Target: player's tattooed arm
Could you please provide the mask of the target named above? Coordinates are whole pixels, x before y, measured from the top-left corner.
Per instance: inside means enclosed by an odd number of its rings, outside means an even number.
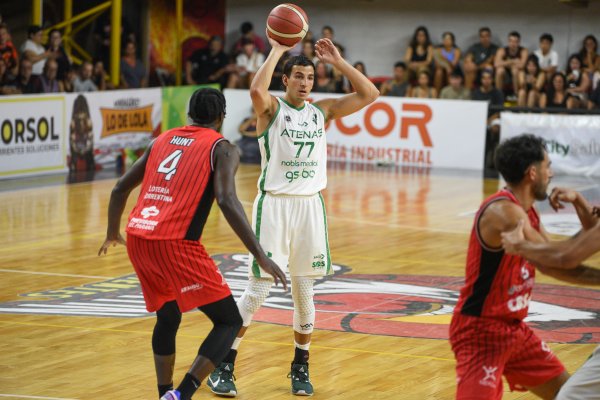
[[[103,244],[99,250],[98,255],[106,254],[108,247],[120,244],[125,245],[125,241],[120,232],[120,221],[130,192],[142,182],[144,176],[146,164],[154,142],[151,142],[145,152],[121,178],[117,182],[111,193],[108,212],[108,222],[107,235]]]
[[[246,247],[254,256],[256,260],[263,270],[273,276],[276,285],[280,280],[286,290],[287,288],[285,274],[265,253],[258,241],[251,227],[244,210],[237,196],[235,185],[235,177],[239,164],[239,153],[236,147],[228,142],[223,141],[218,143],[215,150],[214,159],[215,170],[214,173],[214,189],[216,200],[226,219],[231,227]]]

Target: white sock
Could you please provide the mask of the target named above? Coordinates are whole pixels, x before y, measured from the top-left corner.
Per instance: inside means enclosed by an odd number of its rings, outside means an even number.
[[[296,347],[302,350],[308,351],[310,346],[310,342],[309,342],[305,344],[300,344],[296,342],[295,343],[295,347]]]
[[[231,347],[232,350],[237,350],[243,338],[244,337],[236,337]]]

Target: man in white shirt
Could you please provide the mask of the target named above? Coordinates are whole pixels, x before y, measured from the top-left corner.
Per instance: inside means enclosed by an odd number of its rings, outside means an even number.
[[[91,79],[93,70],[93,66],[89,61],[85,61],[82,65],[80,70],[80,74],[76,77],[73,85],[74,89],[74,92],[86,92],[97,91],[98,89],[97,87]]]
[[[552,50],[553,38],[551,34],[545,33],[540,36],[539,43],[539,49],[534,51],[534,53],[537,57],[539,62],[540,67],[546,74],[548,79],[556,72],[558,64],[558,55],[556,51]]]
[[[27,59],[32,62],[33,66],[32,71],[32,75],[36,75],[38,76],[42,74],[44,65],[50,53],[46,50],[42,44],[43,36],[42,28],[38,25],[31,25],[28,30],[28,38],[21,48],[23,58]]]
[[[228,85],[229,88],[249,88],[250,84],[259,68],[261,67],[265,60],[264,55],[257,50],[253,41],[247,38],[242,38],[242,53],[239,54],[236,59],[236,68],[235,73],[230,74]]]

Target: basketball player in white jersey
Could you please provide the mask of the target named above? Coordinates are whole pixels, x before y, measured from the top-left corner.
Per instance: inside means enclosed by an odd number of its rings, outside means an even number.
[[[261,245],[272,259],[280,266],[287,266],[291,279],[294,304],[293,326],[294,330],[295,354],[290,373],[292,394],[309,396],[314,393],[308,372],[308,352],[315,320],[313,293],[314,281],[332,272],[328,243],[325,207],[320,191],[326,188],[327,181],[327,150],[325,128],[325,122],[354,113],[376,100],[380,92],[367,78],[343,59],[330,39],[321,39],[314,45],[319,60],[338,68],[357,91],[336,99],[324,99],[312,104],[307,101],[314,83],[315,69],[313,62],[302,55],[291,58],[284,67],[283,85],[287,88],[283,99],[269,95],[268,88],[276,65],[283,54],[290,48],[269,39],[272,48],[266,60],[253,79],[250,90],[253,106],[258,117],[257,130],[262,159],[258,188],[259,192],[253,206],[253,227]],[[208,385],[214,393],[227,396],[236,396],[237,390],[233,381],[233,369],[238,346],[255,313],[263,303],[274,281],[251,257],[249,267],[249,284],[237,304],[243,319],[243,325],[229,355],[208,379]]]

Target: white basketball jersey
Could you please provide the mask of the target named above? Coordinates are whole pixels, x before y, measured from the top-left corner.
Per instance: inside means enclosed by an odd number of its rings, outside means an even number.
[[[261,166],[262,171],[258,183],[259,190],[273,194],[302,195],[313,195],[324,189],[327,184],[327,148],[325,132],[325,117],[323,111],[316,106],[307,102],[300,108],[296,108],[277,97],[278,105],[277,110],[267,129],[258,138],[262,157]]]

